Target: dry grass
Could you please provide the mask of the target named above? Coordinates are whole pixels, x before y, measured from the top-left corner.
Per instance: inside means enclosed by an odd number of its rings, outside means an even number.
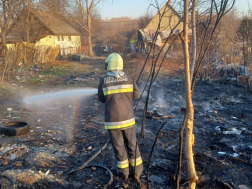
[[[159,73],[159,78],[162,77],[169,75],[180,74],[183,72],[184,68],[183,60],[183,56],[178,53],[174,53],[172,54],[168,54],[170,55],[166,58],[165,58],[162,66]],[[137,54],[135,58],[133,55],[133,58],[129,57],[125,62],[125,69],[126,73],[129,73],[137,77],[141,70],[144,64],[147,55],[141,54]],[[149,57],[143,73],[143,76],[147,76],[148,75],[151,68],[152,61],[152,57]],[[157,60],[156,70],[158,70],[163,58],[161,57]]]
[[[63,165],[66,163],[61,160],[51,156],[43,152],[41,152],[33,159],[36,164],[40,167],[52,167],[58,165]]]

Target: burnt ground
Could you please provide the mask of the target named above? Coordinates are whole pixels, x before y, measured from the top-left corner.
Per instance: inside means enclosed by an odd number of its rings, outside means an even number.
[[[71,63],[72,67],[67,67],[63,73],[57,69],[70,62],[59,62],[51,67],[41,68],[37,75],[45,75],[31,81],[17,81],[10,76],[10,80],[1,85],[0,94],[0,120],[1,124],[15,120],[28,122],[30,126],[30,131],[27,135],[14,137],[0,136],[0,172],[12,178],[18,188],[103,188],[109,179],[108,173],[102,169],[98,168],[94,170],[87,168],[68,176],[68,172],[78,167],[92,156],[108,139],[108,134],[103,127],[103,119],[104,105],[98,102],[97,96],[91,96],[85,99],[77,97],[31,106],[24,105],[22,99],[28,95],[39,94],[57,90],[90,87],[97,87],[100,76],[104,74],[102,60],[87,59],[81,63],[81,67],[76,63]],[[194,152],[196,169],[199,180],[197,188],[228,188],[227,184],[233,188],[237,188],[244,185],[252,189],[252,97],[251,93],[247,93],[245,101],[246,106],[245,117],[241,118],[241,114],[243,107],[243,87],[235,82],[223,82],[217,80],[206,83],[198,81],[195,88],[193,99],[195,111],[195,120],[194,129],[195,139]],[[151,188],[175,188],[174,178],[176,173],[178,158],[179,129],[182,123],[184,115],[180,108],[185,106],[185,94],[184,77],[181,71],[183,67],[175,61],[170,65],[165,65],[152,88],[149,107],[149,111],[155,110],[159,113],[165,115],[173,115],[176,117],[169,120],[164,127],[154,150],[150,165],[150,178]],[[140,136],[140,131],[145,98],[141,99],[136,111],[136,124],[138,140],[145,167],[141,180],[146,183],[146,166],[155,137],[164,120],[146,119],[146,125],[145,138]],[[109,168],[115,175],[115,159],[110,145],[95,159],[90,163],[103,165]],[[136,188],[136,182],[132,179],[126,182],[115,176],[114,181],[109,188]],[[184,154],[182,169],[181,187],[185,188],[188,186],[186,170],[186,159]],[[11,119],[6,109],[12,107]],[[144,85],[144,78],[138,85],[142,89]],[[82,78],[74,81],[75,77]]]

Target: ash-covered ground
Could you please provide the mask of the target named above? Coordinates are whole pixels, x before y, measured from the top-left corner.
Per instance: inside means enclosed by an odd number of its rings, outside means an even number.
[[[96,95],[90,96],[85,99],[78,97],[61,100],[55,100],[48,105],[42,104],[31,107],[24,105],[22,99],[28,95],[70,89],[97,86],[101,75],[106,73],[102,70],[103,66],[98,60],[95,64],[90,63],[84,74],[76,73],[72,76],[66,75],[54,78],[50,77],[48,81],[43,77],[44,81],[39,84],[35,83],[12,85],[11,81],[2,85],[0,105],[1,112],[0,117],[1,124],[15,120],[28,122],[30,126],[30,131],[27,135],[14,137],[0,136],[0,172],[13,180],[9,181],[2,177],[5,182],[14,182],[17,188],[102,188],[109,180],[109,174],[104,170],[99,168],[95,169],[87,168],[69,176],[68,173],[79,166],[87,160],[109,140],[107,131],[103,128],[104,105],[99,103]],[[197,81],[193,97],[195,112],[194,123],[195,144],[193,149],[197,174],[199,178],[197,188],[241,188],[245,186],[252,189],[252,93],[246,93],[245,104],[245,117],[241,117],[243,106],[243,87],[236,82],[227,82],[223,85],[219,80],[208,82]],[[179,130],[183,120],[184,114],[180,107],[186,107],[185,98],[185,89],[183,75],[180,71],[176,74],[164,70],[152,87],[148,111],[156,111],[160,114],[166,116],[176,116],[169,119],[157,141],[150,164],[150,180],[151,188],[175,188],[175,183],[174,179],[177,171],[179,136]],[[137,135],[141,153],[144,161],[145,169],[141,180],[146,183],[146,168],[150,152],[157,133],[164,120],[160,119],[146,119],[145,126],[145,139],[140,134],[144,102],[144,95],[136,109]],[[106,166],[115,174],[116,163],[111,144],[90,164],[98,164]],[[136,188],[136,183],[132,178],[125,182],[115,175],[114,181],[109,188]],[[186,158],[184,153],[183,157],[181,187],[185,189],[188,185],[187,177]],[[13,110],[10,118],[6,110],[10,106]],[[138,84],[141,90],[144,85],[144,78]]]

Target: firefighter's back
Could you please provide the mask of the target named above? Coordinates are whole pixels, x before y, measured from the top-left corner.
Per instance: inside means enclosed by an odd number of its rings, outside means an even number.
[[[105,129],[110,129],[108,127],[109,125],[114,126],[113,128],[123,129],[127,125],[131,126],[131,124],[134,125],[135,123],[133,107],[133,90],[134,90],[132,77],[128,75],[124,75],[120,77],[110,76],[106,76],[101,79],[101,86],[103,94],[105,98],[105,122],[110,124],[105,124]],[[116,122],[119,124],[115,125],[115,123],[111,124],[111,121],[112,122]]]

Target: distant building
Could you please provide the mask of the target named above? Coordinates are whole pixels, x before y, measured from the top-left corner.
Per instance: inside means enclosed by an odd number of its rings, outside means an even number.
[[[149,51],[150,46],[155,35],[159,24],[160,19],[160,15],[164,15],[163,16],[160,23],[160,27],[155,45],[159,46],[160,47],[164,44],[167,38],[171,33],[171,37],[172,36],[166,45],[168,47],[174,36],[177,36],[183,29],[183,24],[182,20],[179,24],[179,22],[182,18],[178,12],[172,7],[171,2],[172,1],[169,1],[161,8],[159,12],[150,22],[145,28],[142,28],[138,30],[138,35],[137,39],[138,43],[138,46],[142,52],[146,52]]]
[[[35,55],[37,59],[43,62],[47,60],[49,56],[51,60],[52,59],[57,59],[61,57],[67,57],[72,55],[70,54],[80,53],[81,49],[81,33],[74,28],[66,21],[62,18],[60,18],[52,13],[47,11],[41,10],[36,9],[31,11],[27,22],[27,11],[23,10],[15,22],[11,27],[6,37],[8,45],[8,49],[20,50],[20,43],[23,47],[28,46],[32,47],[36,49]],[[30,25],[30,30],[25,29]],[[29,32],[27,35],[27,31]]]

